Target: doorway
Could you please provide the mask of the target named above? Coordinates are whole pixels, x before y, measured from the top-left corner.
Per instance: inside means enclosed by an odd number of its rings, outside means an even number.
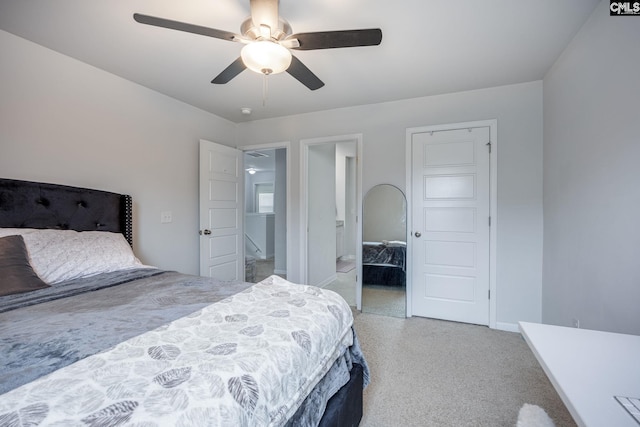
[[[407,133],[407,193],[411,206],[409,210],[408,269],[407,303],[408,314],[491,326],[495,328],[495,263],[496,211],[497,204],[496,185],[497,121],[487,121],[409,129]]]
[[[244,172],[244,207],[245,282],[257,283],[274,274],[286,279],[287,267],[287,152],[286,148],[265,148],[247,150],[243,152]]]
[[[361,232],[358,223],[361,210],[360,167],[358,159],[361,148],[361,135],[350,135],[301,141],[302,213],[301,246],[301,275],[304,283],[333,290],[341,294],[350,305],[361,308],[360,282]]]

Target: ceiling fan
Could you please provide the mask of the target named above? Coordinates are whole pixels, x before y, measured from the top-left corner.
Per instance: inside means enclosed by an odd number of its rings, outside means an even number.
[[[264,75],[274,74],[286,71],[312,91],[321,88],[325,84],[297,58],[291,54],[291,50],[310,50],[379,45],[382,39],[381,29],[363,29],[301,33],[293,34],[290,24],[278,15],[278,0],[250,0],[250,16],[241,24],[241,34],[171,20],[137,13],[133,15],[135,21],[143,24],[172,29],[245,44],[239,57],[211,81],[215,84],[225,84],[247,68]]]

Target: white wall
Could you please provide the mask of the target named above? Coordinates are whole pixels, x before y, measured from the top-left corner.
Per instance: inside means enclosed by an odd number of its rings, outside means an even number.
[[[636,17],[609,17],[608,2],[602,1],[590,18],[544,79],[544,253],[543,322],[571,327],[573,319],[578,319],[583,328],[640,334],[640,165],[640,29],[640,19]]]
[[[198,210],[198,142],[201,138],[229,145],[235,144],[236,125],[220,118],[0,30],[0,51],[2,55],[0,70],[0,177],[49,182],[100,189],[132,195],[134,202],[134,249],[143,262],[167,269],[195,274],[199,273]],[[160,211],[172,211],[173,223],[160,224]]]
[[[363,133],[363,195],[376,184],[389,183],[405,190],[405,128],[488,119],[498,119],[498,229],[497,316],[498,326],[511,327],[519,320],[541,321],[542,247],[542,81],[523,84],[349,108],[239,124],[238,145],[249,145],[287,140],[291,142],[291,158],[300,159],[300,139]],[[293,230],[300,230],[300,173],[298,161],[292,163],[291,197]],[[300,248],[296,246],[291,250],[299,254]]]

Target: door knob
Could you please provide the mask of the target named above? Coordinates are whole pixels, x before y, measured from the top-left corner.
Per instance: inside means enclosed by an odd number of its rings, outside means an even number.
[[[419,232],[415,232],[414,236],[415,234],[415,238],[416,236],[417,238],[421,237],[421,233]]]
[[[207,235],[211,235],[211,230],[207,229],[203,230],[200,230],[199,234],[202,235],[202,234]]]

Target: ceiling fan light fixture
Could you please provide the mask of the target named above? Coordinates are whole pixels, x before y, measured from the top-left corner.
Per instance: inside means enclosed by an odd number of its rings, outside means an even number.
[[[241,51],[241,58],[246,67],[255,72],[267,75],[280,73],[286,71],[290,66],[292,59],[291,52],[286,48],[275,42],[266,40],[259,40],[244,46]]]

